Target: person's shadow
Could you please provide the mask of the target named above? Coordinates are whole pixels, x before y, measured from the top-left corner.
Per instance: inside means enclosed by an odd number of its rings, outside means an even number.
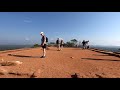
[[[40,58],[40,56],[30,56],[20,55],[8,54],[10,56],[21,57],[33,58]]]

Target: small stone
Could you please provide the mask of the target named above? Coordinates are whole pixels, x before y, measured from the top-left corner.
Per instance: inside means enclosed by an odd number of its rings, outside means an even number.
[[[70,57],[73,59],[75,57]]]
[[[16,64],[21,64],[23,63],[19,61],[15,61]]]
[[[76,72],[74,75],[71,75],[72,78],[78,78],[78,76]]]

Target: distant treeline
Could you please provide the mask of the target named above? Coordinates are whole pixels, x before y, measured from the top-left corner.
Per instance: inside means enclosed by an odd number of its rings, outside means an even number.
[[[112,46],[111,47],[105,46],[98,46],[90,45],[90,48],[94,48],[106,50],[114,52],[120,52],[120,47]],[[64,47],[82,47],[82,43],[76,39],[73,39],[69,41],[65,43],[64,42]],[[57,47],[56,42],[48,42],[48,45],[46,46],[51,47]],[[38,44],[34,44],[33,48],[40,47],[40,45]]]
[[[65,43],[64,42],[64,47],[75,47],[80,46],[80,42],[78,45],[78,40],[74,39],[73,39],[69,41]],[[52,47],[50,46],[56,47],[56,45],[57,47],[56,42],[49,42],[48,45],[48,47]],[[39,47],[41,46],[38,44],[34,44],[33,48],[34,46],[34,48]]]

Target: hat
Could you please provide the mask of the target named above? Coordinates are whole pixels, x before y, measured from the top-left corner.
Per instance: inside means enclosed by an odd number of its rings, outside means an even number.
[[[43,35],[44,33],[43,32],[39,33]]]

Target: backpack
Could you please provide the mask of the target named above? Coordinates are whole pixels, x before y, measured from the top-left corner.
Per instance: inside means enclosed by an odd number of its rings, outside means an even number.
[[[46,42],[48,42],[48,37],[46,37]]]

